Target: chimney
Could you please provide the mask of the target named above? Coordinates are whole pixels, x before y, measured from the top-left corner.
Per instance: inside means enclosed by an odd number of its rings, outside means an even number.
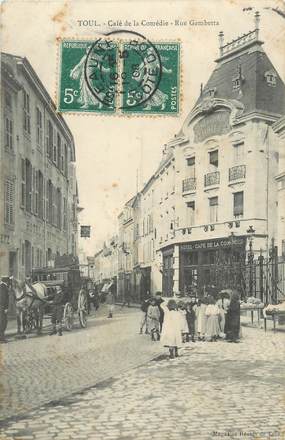
[[[256,39],[260,38],[259,37],[259,31],[260,15],[258,11],[256,13],[255,11],[254,20],[255,25]]]
[[[224,35],[223,31],[220,31],[218,35],[219,37],[219,42],[220,56],[224,55],[223,54],[224,37]]]

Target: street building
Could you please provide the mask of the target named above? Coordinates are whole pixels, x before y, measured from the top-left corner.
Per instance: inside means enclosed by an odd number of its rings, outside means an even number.
[[[126,203],[119,217],[119,296],[133,294],[135,298],[142,298],[161,289],[166,297],[179,292],[186,294],[202,294],[236,286],[245,295],[259,295],[263,298],[264,289],[276,300],[279,292],[284,291],[285,229],[285,172],[284,135],[285,89],[284,84],[263,48],[263,43],[259,37],[259,14],[255,13],[255,29],[225,44],[223,32],[219,34],[219,57],[215,60],[216,66],[205,86],[201,85],[200,96],[185,120],[178,134],[163,147],[162,159],[156,171],[136,196]]]
[[[77,230],[78,192],[75,165],[75,147],[72,134],[61,115],[57,113],[54,103],[28,60],[17,56],[1,53],[1,84],[2,88],[1,115],[0,184],[0,210],[1,214],[0,229],[0,273],[13,275],[20,280],[29,275],[34,267],[52,266],[56,258],[65,255],[77,256]]]
[[[118,237],[115,235],[110,239],[104,242],[103,248],[95,254],[94,259],[91,257],[87,257],[88,263],[89,277],[93,279],[98,290],[103,292],[107,292],[110,287],[115,294],[117,291],[117,285],[119,253],[118,248]]]

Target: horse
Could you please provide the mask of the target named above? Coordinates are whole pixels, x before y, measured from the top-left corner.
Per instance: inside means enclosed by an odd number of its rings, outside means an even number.
[[[36,328],[39,335],[42,329],[42,325],[45,302],[44,298],[45,296],[45,287],[40,283],[29,284],[25,281],[21,282],[12,277],[11,282],[11,290],[14,296],[16,308],[17,328],[17,336],[25,338],[27,333],[34,328]]]

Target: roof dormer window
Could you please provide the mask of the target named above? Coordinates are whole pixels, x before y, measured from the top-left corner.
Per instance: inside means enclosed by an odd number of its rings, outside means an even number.
[[[241,86],[241,79],[239,78],[235,78],[232,80],[233,84],[233,90],[239,90]]]
[[[216,88],[209,88],[211,89],[207,89],[205,92],[205,95],[209,98],[214,98],[216,93]]]
[[[277,74],[272,70],[265,72],[264,76],[268,85],[271,87],[275,87],[277,82]]]

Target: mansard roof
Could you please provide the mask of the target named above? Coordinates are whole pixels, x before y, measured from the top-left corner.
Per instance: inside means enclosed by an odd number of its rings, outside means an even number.
[[[259,38],[259,13],[255,12],[255,29],[243,35],[228,43],[224,44],[224,36],[222,31],[219,35],[220,45],[220,56],[216,61],[217,65],[210,77],[206,85],[202,90],[200,95],[194,107],[198,106],[205,98],[210,98],[239,101],[244,107],[242,116],[254,113],[261,113],[264,115],[272,116],[276,119],[285,114],[285,87],[283,82],[267,55],[262,48],[263,43]]]

